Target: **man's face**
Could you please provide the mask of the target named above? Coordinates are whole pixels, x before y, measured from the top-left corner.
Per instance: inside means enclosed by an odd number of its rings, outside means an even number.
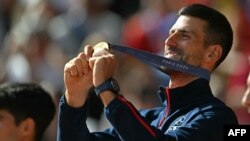
[[[180,16],[169,32],[169,37],[166,39],[165,44],[165,52],[164,56],[167,58],[184,62],[196,66],[202,66],[202,62],[205,51],[204,40],[205,38],[204,27],[206,24],[206,22],[197,18],[192,17],[188,16]]]
[[[248,108],[248,112],[250,113],[250,73],[249,73],[247,81],[247,88],[242,99],[242,105]]]
[[[0,141],[18,141],[18,128],[16,124],[15,125],[15,120],[14,118],[8,111],[0,109]]]

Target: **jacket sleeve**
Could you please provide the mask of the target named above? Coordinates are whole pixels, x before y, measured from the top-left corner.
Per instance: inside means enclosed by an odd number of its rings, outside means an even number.
[[[117,141],[117,139],[116,134],[114,130],[109,129],[103,132],[96,132],[92,133],[88,130],[86,122],[87,118],[87,111],[88,107],[86,103],[83,107],[77,108],[70,107],[66,102],[64,96],[62,96],[60,100],[59,107],[58,115],[57,134],[57,141],[100,141]]]
[[[136,141],[140,140],[147,141],[156,141],[160,139],[160,134],[165,135],[163,133],[159,133],[160,131],[153,126],[150,125],[148,121],[146,121],[146,118],[142,117],[140,113],[138,111],[132,104],[125,100],[125,98],[121,96],[118,96],[118,98],[112,101],[105,109],[105,114],[107,118],[113,127],[118,133],[121,139],[121,140],[128,141]]]

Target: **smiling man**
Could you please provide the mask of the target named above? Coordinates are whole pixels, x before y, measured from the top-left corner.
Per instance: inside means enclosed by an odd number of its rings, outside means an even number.
[[[67,63],[64,70],[64,78],[66,90],[64,95],[61,99],[59,108],[58,136],[57,141],[89,141],[93,140],[112,141],[171,141],[223,141],[223,129],[224,125],[233,124],[238,124],[237,118],[231,109],[213,95],[210,88],[208,80],[192,75],[162,67],[163,71],[169,75],[170,79],[168,87],[159,89],[159,95],[162,102],[161,106],[152,109],[138,110],[119,93],[119,85],[113,77],[117,62],[116,56],[106,49],[97,51],[87,44],[84,51]],[[181,61],[194,66],[202,68],[212,73],[226,57],[230,50],[232,45],[233,37],[232,29],[226,17],[214,9],[200,4],[193,4],[179,10],[178,15],[178,19],[171,29],[169,37],[165,41],[165,57],[171,59]],[[104,104],[104,111],[112,127],[102,132],[90,132],[86,124],[87,111],[88,107],[88,92],[94,85],[96,93]]]

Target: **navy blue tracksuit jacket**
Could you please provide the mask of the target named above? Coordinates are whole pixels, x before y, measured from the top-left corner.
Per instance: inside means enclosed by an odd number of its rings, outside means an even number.
[[[151,109],[137,111],[133,105],[127,101],[124,97],[120,96],[111,102],[104,110],[106,116],[113,127],[101,132],[89,132],[86,123],[88,106],[87,104],[80,108],[73,108],[66,104],[64,96],[61,99],[59,106],[59,115],[58,128],[57,141],[223,141],[223,126],[230,124],[238,124],[237,118],[231,109],[213,95],[210,88],[208,80],[203,79],[198,79],[185,86],[173,89],[163,88],[160,89],[159,94],[162,101],[162,106]]]

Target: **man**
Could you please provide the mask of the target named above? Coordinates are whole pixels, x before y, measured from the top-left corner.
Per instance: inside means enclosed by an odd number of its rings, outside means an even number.
[[[5,83],[0,86],[0,140],[3,141],[41,141],[43,136],[44,132],[49,125],[53,118],[55,114],[55,106],[51,97],[46,91],[37,84],[29,83]]]
[[[106,49],[95,51],[92,47],[87,45],[84,51],[65,65],[64,76],[66,91],[60,102],[59,108],[58,141],[88,141],[92,140],[113,141],[139,141],[137,140],[148,141],[188,140],[197,141],[219,141],[223,140],[223,126],[229,124],[238,124],[236,117],[232,110],[219,100],[213,96],[209,85],[209,81],[199,77],[165,68],[162,69],[171,77],[168,88],[160,88],[160,97],[162,101],[162,106],[151,109],[142,110],[138,112],[135,107],[119,94],[119,88],[117,82],[112,78],[117,63],[114,55]],[[231,26],[225,17],[215,10],[200,4],[195,4],[179,9],[178,19],[171,29],[169,37],[165,40],[165,57],[171,59],[181,61],[207,70],[212,73],[220,63],[224,60],[231,48],[233,39]],[[87,127],[86,122],[88,103],[87,96],[89,89],[94,85],[96,93],[104,104],[104,111],[108,120],[113,127],[102,132],[90,132]]]

